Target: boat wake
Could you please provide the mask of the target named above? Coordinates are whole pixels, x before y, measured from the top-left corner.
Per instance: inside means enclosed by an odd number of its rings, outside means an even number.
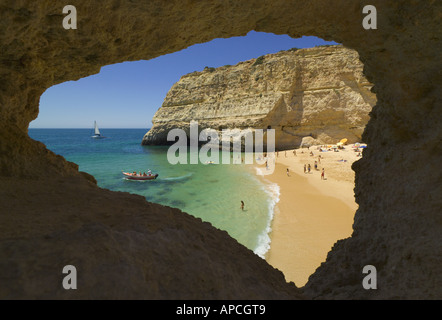
[[[148,180],[137,180],[131,179],[124,177],[121,179],[123,180],[132,182],[136,181],[134,182],[150,182],[154,181],[154,179]]]
[[[170,181],[176,181],[183,180],[192,176],[193,174],[194,173],[189,173],[183,176],[175,177],[170,177],[161,179],[161,180]]]

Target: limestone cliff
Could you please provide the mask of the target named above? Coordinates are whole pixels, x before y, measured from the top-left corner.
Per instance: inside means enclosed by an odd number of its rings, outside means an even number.
[[[335,143],[345,137],[351,142],[360,141],[363,130],[369,119],[369,113],[376,102],[376,95],[370,91],[372,84],[363,76],[363,66],[356,51],[340,46],[325,46],[308,49],[294,49],[264,56],[240,63],[234,66],[226,66],[215,69],[207,67],[201,72],[194,72],[183,76],[169,91],[162,105],[153,118],[153,126],[143,139],[144,145],[167,144],[167,133],[174,128],[181,128],[187,131],[191,120],[198,121],[199,129],[210,128],[216,130],[237,128],[242,129],[273,128],[276,132],[276,149],[299,147],[303,137],[311,136],[319,143]]]

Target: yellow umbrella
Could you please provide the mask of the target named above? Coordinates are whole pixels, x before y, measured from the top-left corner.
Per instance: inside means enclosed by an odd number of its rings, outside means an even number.
[[[344,144],[349,140],[345,138],[340,141],[343,145]]]

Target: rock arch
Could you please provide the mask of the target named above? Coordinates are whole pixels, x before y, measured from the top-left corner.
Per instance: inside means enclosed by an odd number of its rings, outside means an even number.
[[[355,217],[353,236],[336,244],[323,265],[311,277],[303,292],[305,298],[441,298],[440,251],[441,236],[440,203],[440,143],[441,41],[440,15],[442,4],[436,1],[338,0],[334,1],[274,0],[254,0],[222,1],[218,0],[132,1],[109,0],[97,2],[82,0],[74,1],[78,14],[78,30],[65,30],[62,26],[64,1],[5,1],[1,6],[0,115],[0,176],[2,195],[1,223],[3,235],[0,244],[3,248],[1,273],[11,275],[0,293],[4,297],[232,297],[299,297],[299,290],[285,284],[279,273],[232,243],[226,235],[216,232],[212,239],[220,242],[222,248],[235,248],[217,258],[215,246],[202,248],[196,238],[212,233],[210,227],[190,218],[179,218],[174,210],[149,204],[133,196],[117,194],[94,187],[92,176],[78,174],[76,165],[67,162],[27,136],[28,123],[38,116],[39,96],[52,85],[98,73],[101,67],[113,63],[152,58],[220,37],[242,36],[253,30],[293,36],[314,35],[327,40],[334,40],[358,51],[368,79],[374,83],[378,101],[363,137],[370,144],[363,159],[355,164],[356,178],[355,194],[360,207]],[[169,264],[172,252],[163,255],[157,266],[148,261],[137,261],[143,249],[135,244],[128,254],[120,243],[131,244],[138,237],[145,242],[148,236],[134,226],[136,220],[153,233],[164,232],[164,238],[155,238],[159,247],[164,247],[167,225],[173,224],[171,234],[184,243],[190,239],[195,240],[193,249],[186,249],[200,254],[207,266],[191,284],[158,268]],[[48,284],[57,277],[48,271],[39,274],[38,266],[53,270],[56,257],[70,257],[58,244],[73,242],[72,252],[82,252],[91,242],[78,239],[107,240],[113,254],[105,255],[102,247],[89,247],[93,253],[99,252],[110,268],[99,269],[92,260],[86,263],[79,254],[77,263],[85,263],[88,293],[66,293]],[[72,202],[72,213],[58,212],[55,205],[45,204],[38,207],[25,203],[44,198],[62,206],[62,197],[83,195],[92,202],[107,201],[115,204],[114,210],[130,197],[136,204],[117,220],[104,210],[91,218],[79,213],[89,208],[79,200]],[[361,287],[363,265],[377,266],[379,290],[367,291]],[[368,4],[377,6],[378,30],[364,30],[362,8]],[[137,206],[153,211],[159,208],[165,212],[164,216],[150,215],[147,223],[138,213]],[[245,271],[266,279],[252,286],[238,274]],[[116,283],[131,283],[123,290],[117,290],[103,278],[123,274]],[[154,281],[149,288],[138,283],[140,278],[149,279],[153,274],[165,281]],[[229,279],[230,288],[213,279],[213,275]],[[192,263],[181,257],[183,269],[190,272]],[[223,261],[239,261],[238,266],[225,268]],[[32,251],[41,265],[33,266],[29,255]],[[36,208],[31,212],[17,213],[18,208]],[[5,254],[7,247],[15,248],[14,254]],[[248,262],[257,264],[256,270],[248,269]],[[97,270],[104,272],[101,277],[93,276]],[[44,227],[40,221],[51,222],[50,227]],[[130,233],[131,227],[138,231],[137,236]],[[96,193],[95,201],[87,194]]]

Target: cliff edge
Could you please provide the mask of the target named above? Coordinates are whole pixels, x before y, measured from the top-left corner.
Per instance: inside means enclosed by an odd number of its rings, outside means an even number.
[[[376,95],[370,91],[372,84],[363,76],[363,66],[356,51],[338,45],[317,47],[308,49],[293,49],[263,56],[231,66],[216,68],[207,67],[201,72],[194,72],[183,76],[168,92],[162,106],[152,119],[153,127],[143,138],[143,145],[168,145],[167,134],[171,129],[180,128],[188,132],[190,121],[198,121],[199,129],[211,128],[219,132],[223,129],[275,129],[277,149],[299,147],[304,137],[312,137],[316,143],[335,143],[344,138],[352,142],[360,141],[362,133],[369,119],[369,113],[376,102]]]

